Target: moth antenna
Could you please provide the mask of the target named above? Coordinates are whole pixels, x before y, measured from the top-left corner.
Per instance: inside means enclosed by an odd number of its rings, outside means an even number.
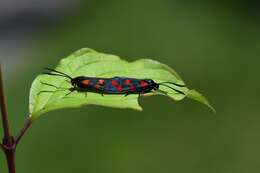
[[[161,83],[158,85],[161,85],[169,88],[181,94],[185,95],[185,93],[181,91],[167,85],[165,84]]]
[[[65,73],[58,71],[57,70],[45,67],[44,69],[48,70],[52,72],[55,72],[59,74],[64,76],[65,77],[70,78],[68,79],[72,79],[72,77],[71,77]],[[51,74],[50,72],[49,74]]]
[[[71,88],[58,87],[52,84],[46,83],[41,81],[40,80],[41,84],[53,87],[57,89],[64,89],[67,90],[65,89],[69,90]]]
[[[185,87],[185,85],[178,84],[173,82],[162,82],[157,84],[172,84],[176,86],[183,87]]]
[[[41,73],[43,74],[57,76],[59,76],[68,78],[68,77],[61,74],[50,73],[48,72],[43,72],[45,73]]]

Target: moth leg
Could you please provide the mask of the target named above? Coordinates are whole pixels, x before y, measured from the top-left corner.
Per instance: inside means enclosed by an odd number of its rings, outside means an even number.
[[[68,92],[65,96],[71,95],[70,94],[74,91],[69,91],[71,92]]]
[[[65,96],[66,97],[72,93],[73,92],[77,90],[74,88],[70,88],[70,91],[69,89],[70,93],[69,91]]]
[[[127,97],[129,94],[130,93],[125,93],[124,97]]]
[[[139,92],[139,97],[143,95],[145,93],[143,92]]]
[[[85,98],[87,98],[87,92],[85,92]]]
[[[145,95],[146,92],[144,91],[140,91],[139,93],[139,97]]]
[[[104,91],[105,93],[104,87],[101,87],[100,92],[101,96],[104,97]]]

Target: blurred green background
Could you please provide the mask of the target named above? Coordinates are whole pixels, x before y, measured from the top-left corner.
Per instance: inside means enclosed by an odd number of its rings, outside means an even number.
[[[2,52],[6,51],[10,55],[9,59],[1,53],[1,59],[4,63],[5,87],[7,91],[8,108],[13,132],[18,132],[28,114],[28,95],[31,83],[36,76],[42,72],[42,66],[55,67],[59,60],[79,48],[88,47],[104,52],[115,54],[130,61],[140,58],[150,58],[158,60],[171,66],[179,73],[189,87],[197,89],[206,96],[217,110],[217,114],[213,114],[208,108],[196,102],[186,99],[180,102],[172,102],[169,98],[158,96],[145,98],[141,98],[140,102],[144,108],[143,112],[116,109],[94,106],[90,106],[79,109],[70,109],[55,111],[44,115],[36,121],[21,142],[17,150],[17,173],[68,173],[75,172],[98,173],[231,173],[260,173],[260,119],[259,96],[260,82],[259,78],[260,52],[260,6],[257,1],[235,0],[220,1],[202,0],[197,1],[187,0],[126,0],[122,1],[116,0],[89,0],[67,5],[61,12],[49,14],[46,7],[47,14],[33,16],[26,12],[27,8],[23,8],[23,13],[16,13],[12,19],[5,19],[0,25]],[[0,172],[7,172],[3,153],[0,153]],[[18,51],[16,43],[20,46]]]

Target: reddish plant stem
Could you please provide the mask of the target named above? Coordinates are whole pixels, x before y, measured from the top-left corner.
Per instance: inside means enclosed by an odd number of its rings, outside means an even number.
[[[7,111],[6,103],[4,93],[3,81],[2,74],[1,63],[0,66],[0,102],[2,119],[3,129],[4,133],[3,144],[2,144],[6,158],[8,167],[9,173],[15,173],[15,144],[12,136],[10,130],[8,118]]]
[[[16,147],[17,145],[26,132],[28,130],[32,123],[32,119],[31,118],[27,118],[27,119],[23,127],[15,137],[14,140]]]
[[[9,147],[11,148],[4,146],[4,152],[6,157],[7,163],[7,165],[9,173],[16,173],[16,169],[15,158],[15,146]]]
[[[12,138],[9,126],[9,123],[7,113],[6,101],[5,100],[4,91],[3,82],[2,73],[1,64],[0,66],[0,99],[1,111],[3,127],[4,135],[4,139],[5,145],[12,146]]]

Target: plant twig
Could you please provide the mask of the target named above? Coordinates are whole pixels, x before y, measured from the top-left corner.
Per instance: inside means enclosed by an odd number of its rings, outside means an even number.
[[[17,145],[26,132],[28,130],[32,123],[32,119],[31,118],[27,118],[27,119],[23,127],[15,137],[14,140],[15,145],[17,146]]]
[[[4,94],[4,90],[2,74],[1,63],[0,65],[0,102],[1,110],[2,120],[4,135],[2,147],[3,147],[7,162],[9,173],[14,173],[16,172],[15,167],[15,148],[13,138],[11,134],[9,124],[7,112],[7,108]]]
[[[2,74],[1,63],[0,66],[0,100],[1,110],[2,120],[4,135],[5,145],[11,146],[12,144],[12,140],[9,124],[8,118],[7,111],[6,103],[4,93],[3,81]]]

